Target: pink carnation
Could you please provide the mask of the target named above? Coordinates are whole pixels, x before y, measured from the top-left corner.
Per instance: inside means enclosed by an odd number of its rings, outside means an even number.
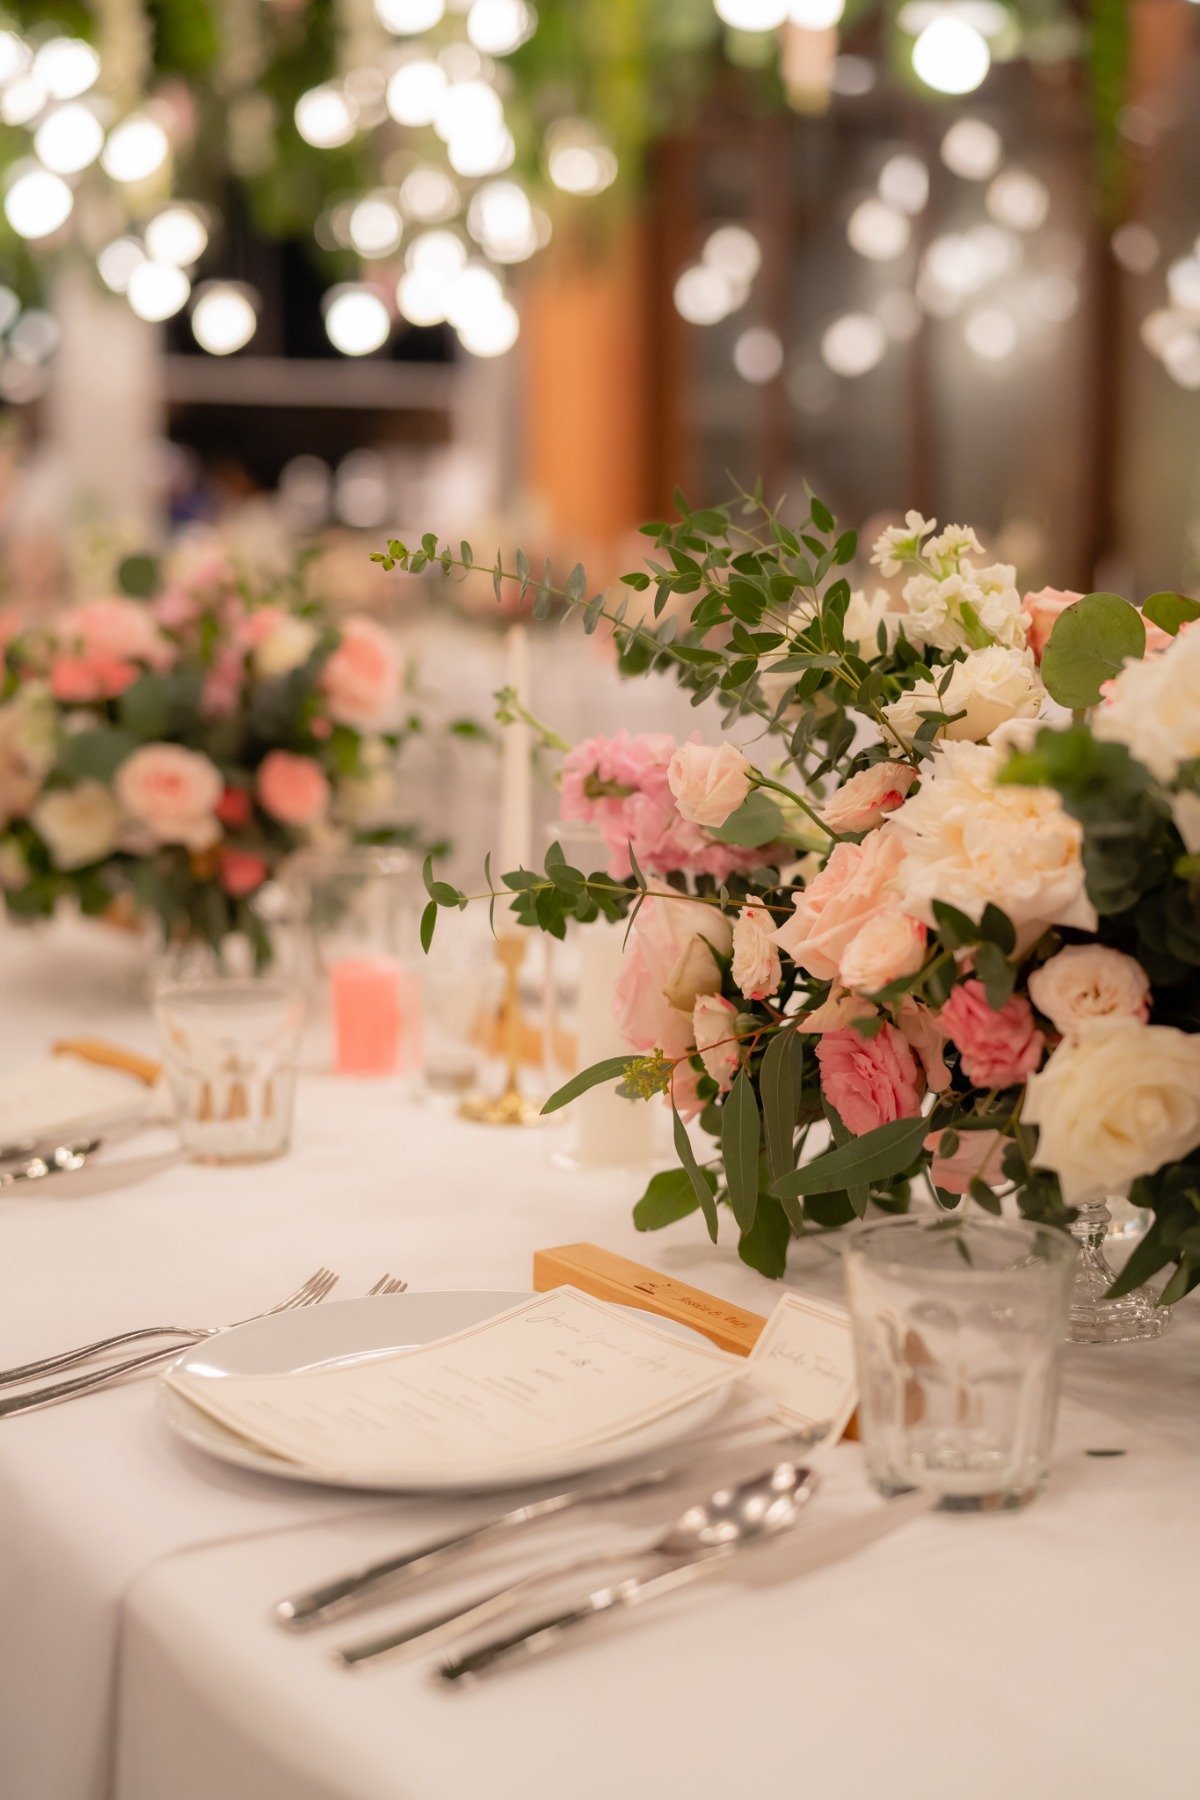
[[[1014,995],[998,1011],[991,1008],[983,984],[973,978],[956,986],[938,1015],[938,1023],[959,1050],[962,1068],[969,1081],[980,1088],[1004,1088],[1023,1081],[1038,1067],[1045,1045],[1044,1035],[1037,1029],[1030,1003],[1024,996]]]
[[[342,621],[340,642],[322,671],[321,684],[328,700],[330,714],[335,721],[361,731],[386,730],[396,723],[403,680],[403,663],[398,645],[393,635],[368,616],[352,615]]]
[[[868,1039],[853,1029],[828,1032],[820,1037],[816,1046],[822,1092],[852,1135],[860,1136],[884,1124],[919,1115],[925,1084],[914,1054],[901,1033],[885,1021],[876,1034]]]
[[[957,1147],[951,1154],[943,1154],[940,1149],[945,1133],[938,1131],[925,1138],[925,1148],[934,1152],[930,1172],[934,1184],[945,1192],[960,1195],[966,1193],[973,1180],[981,1180],[989,1188],[995,1189],[1002,1181],[1002,1158],[1007,1140],[996,1130],[959,1132]]]
[[[255,853],[238,848],[226,847],[221,850],[219,869],[220,883],[226,893],[235,898],[243,897],[257,890],[267,878],[268,868],[264,859]]]
[[[258,796],[264,810],[281,823],[299,829],[310,827],[324,817],[330,801],[330,786],[324,771],[312,758],[280,750],[269,752],[258,770],[257,783]]]

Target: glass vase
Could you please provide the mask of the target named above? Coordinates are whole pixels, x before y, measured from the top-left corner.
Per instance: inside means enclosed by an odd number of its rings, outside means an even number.
[[[1070,1230],[1080,1249],[1069,1305],[1069,1341],[1076,1343],[1107,1344],[1148,1340],[1161,1336],[1170,1321],[1171,1308],[1158,1305],[1155,1291],[1146,1284],[1118,1298],[1108,1298],[1108,1292],[1118,1275],[1106,1258],[1105,1248],[1111,1217],[1106,1195],[1092,1195],[1080,1202],[1077,1217]]]

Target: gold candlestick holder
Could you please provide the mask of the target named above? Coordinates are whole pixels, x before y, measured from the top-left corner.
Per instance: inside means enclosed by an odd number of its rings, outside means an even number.
[[[495,941],[495,953],[505,975],[500,1017],[505,1069],[504,1085],[500,1093],[493,1097],[482,1095],[470,1096],[459,1105],[459,1116],[473,1121],[506,1126],[531,1126],[542,1122],[541,1105],[522,1094],[520,1083],[521,1044],[523,1024],[520,991],[520,973],[527,949],[524,933],[501,934]]]

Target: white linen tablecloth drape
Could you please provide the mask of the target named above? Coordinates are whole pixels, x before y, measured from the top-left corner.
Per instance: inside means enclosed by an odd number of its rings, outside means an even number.
[[[210,1463],[169,1438],[147,1382],[0,1425],[0,1794],[10,1800],[459,1800],[478,1794],[581,1800],[683,1795],[710,1800],[753,1786],[801,1783],[822,1800],[855,1800],[877,1790],[903,1800],[1157,1796],[1193,1800],[1196,1776],[1190,1702],[1200,1589],[1194,1522],[1200,1489],[1200,1322],[1184,1307],[1174,1330],[1154,1346],[1070,1351],[1060,1453],[1049,1491],[1023,1514],[978,1518],[924,1517],[847,1561],[779,1586],[727,1583],[581,1637],[575,1648],[466,1692],[437,1690],[419,1663],[344,1675],[326,1653],[359,1627],[293,1640],[268,1623],[268,1605],[287,1589],[472,1514],[479,1502],[377,1501],[271,1483]],[[534,1247],[589,1237],[766,1312],[777,1290],[689,1228],[639,1238],[628,1221],[635,1177],[563,1174],[549,1164],[553,1132],[500,1137],[404,1101],[389,1084],[308,1079],[301,1088],[294,1153],[254,1171],[176,1166],[86,1198],[64,1190],[0,1198],[0,1365],[155,1317],[209,1322],[259,1309],[325,1261],[356,1294],[388,1268],[418,1287],[526,1287]],[[88,928],[56,929],[39,940],[10,933],[0,940],[1,1062],[10,1067],[68,1029],[149,1045],[148,1019],[134,999],[133,948]],[[855,1447],[830,1453],[813,1527],[871,1509]],[[822,1242],[796,1255],[793,1284],[831,1293],[837,1284],[837,1249]],[[577,1520],[535,1547],[596,1541],[596,1525]]]

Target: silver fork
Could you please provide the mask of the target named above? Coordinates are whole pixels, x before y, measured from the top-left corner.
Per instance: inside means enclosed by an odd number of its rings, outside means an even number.
[[[0,1418],[36,1409],[102,1387],[130,1373],[177,1357],[192,1344],[216,1335],[230,1327],[188,1328],[187,1341],[174,1343],[114,1364],[108,1364],[66,1381],[0,1399]],[[326,1298],[339,1278],[331,1270],[321,1268],[294,1293],[267,1312],[237,1323],[250,1323],[252,1319],[316,1304]]]
[[[383,1294],[402,1293],[407,1290],[408,1283],[404,1280],[385,1274],[367,1291],[367,1298]]]

